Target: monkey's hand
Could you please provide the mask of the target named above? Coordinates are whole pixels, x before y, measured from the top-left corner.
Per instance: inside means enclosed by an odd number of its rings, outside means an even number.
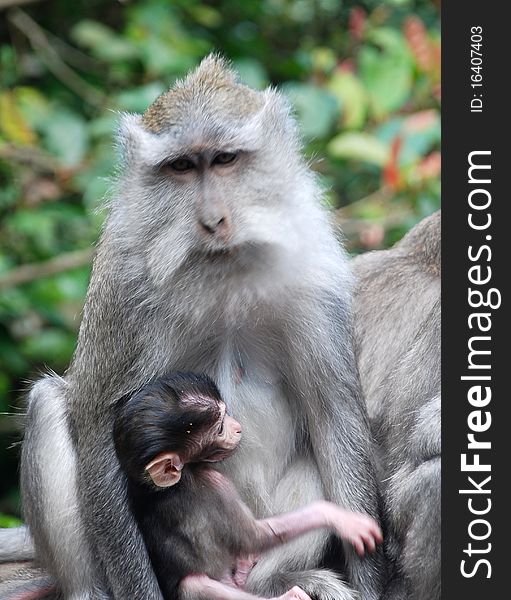
[[[377,522],[371,516],[364,514],[345,510],[330,502],[326,502],[322,504],[322,509],[329,525],[342,539],[351,543],[359,556],[363,556],[366,548],[371,552],[375,551],[376,545],[382,542],[383,538],[381,530]]]

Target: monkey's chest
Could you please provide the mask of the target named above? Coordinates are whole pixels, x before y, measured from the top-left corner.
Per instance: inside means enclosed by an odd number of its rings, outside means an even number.
[[[245,318],[234,330],[229,330],[226,319],[201,321],[200,331],[209,333],[199,341],[198,333],[190,338],[198,342],[179,347],[180,355],[172,357],[171,363],[174,370],[205,372],[216,382],[229,411],[242,425],[242,442],[233,456],[221,463],[221,468],[256,515],[261,516],[274,513],[274,499],[278,485],[285,475],[289,465],[297,454],[296,436],[298,419],[294,411],[297,403],[287,397],[281,371],[282,344],[277,328],[267,316],[256,315]]]
[[[265,354],[258,351],[237,346],[235,351],[225,352],[221,355],[215,375],[217,383],[230,412],[242,424],[242,441],[235,454],[224,463],[222,468],[233,482],[242,496],[257,514],[264,514],[272,510],[272,492],[276,487],[284,472],[288,463],[296,453],[296,423],[291,409],[292,405],[285,394],[282,380],[278,371],[276,358],[271,358],[271,353]]]

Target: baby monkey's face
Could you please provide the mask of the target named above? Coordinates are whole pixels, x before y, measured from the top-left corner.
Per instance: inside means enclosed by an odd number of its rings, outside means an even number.
[[[239,443],[241,438],[241,425],[232,417],[227,414],[225,403],[219,402],[220,414],[217,420],[213,423],[208,432],[205,432],[204,444],[201,451],[194,461],[199,462],[217,462],[222,460],[228,456],[235,450]]]
[[[189,396],[181,398],[182,405],[186,405],[186,417],[183,424],[174,432],[173,440],[182,440],[182,447],[162,451],[144,468],[154,485],[163,488],[172,486],[179,482],[183,468],[189,463],[218,462],[228,457],[237,447],[241,438],[241,425],[232,417],[227,415],[225,403],[216,399],[202,396]],[[201,423],[197,428],[193,425]]]

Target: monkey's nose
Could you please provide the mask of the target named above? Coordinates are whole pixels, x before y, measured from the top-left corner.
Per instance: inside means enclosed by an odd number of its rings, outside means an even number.
[[[203,229],[210,234],[215,234],[218,230],[222,228],[226,221],[225,216],[218,219],[200,220],[200,224]]]

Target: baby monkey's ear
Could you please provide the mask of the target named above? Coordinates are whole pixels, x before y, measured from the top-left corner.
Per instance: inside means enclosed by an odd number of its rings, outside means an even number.
[[[156,456],[145,468],[154,484],[159,487],[169,487],[174,485],[179,482],[184,464],[178,454],[170,452],[163,452]]]

